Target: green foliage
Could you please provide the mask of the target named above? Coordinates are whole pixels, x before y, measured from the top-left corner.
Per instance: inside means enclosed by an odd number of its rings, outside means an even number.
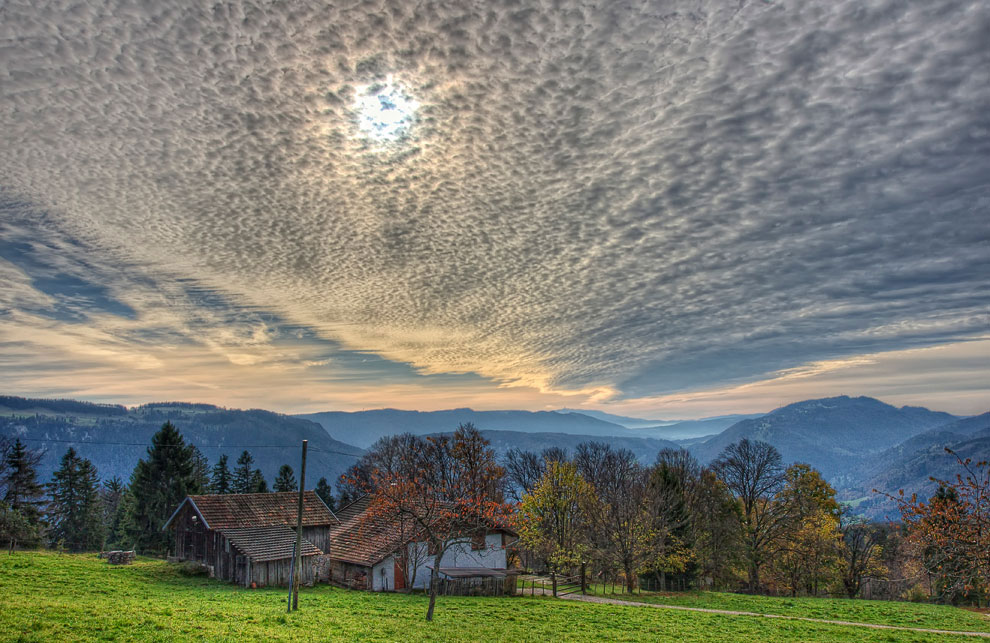
[[[254,459],[248,450],[244,450],[236,462],[237,466],[234,471],[233,476],[232,487],[234,493],[251,493],[254,487],[252,479],[254,471],[252,467],[254,463]]]
[[[267,482],[259,469],[256,469],[252,474],[250,482],[250,493],[269,493]]]
[[[45,503],[44,496],[44,488],[37,480],[37,467],[41,454],[27,448],[18,438],[8,451],[2,468],[5,472],[0,485],[5,490],[3,501],[12,509],[17,511],[29,523],[32,532],[39,533],[42,526],[42,508]]]
[[[103,521],[106,531],[106,546],[113,548],[120,548],[124,536],[124,526],[126,518],[125,496],[128,489],[118,477],[114,477],[104,482],[100,492],[103,514]]]
[[[4,502],[0,501],[0,541],[5,543],[10,552],[20,543],[38,541],[37,526],[19,511],[12,508]]]
[[[289,492],[298,490],[298,484],[295,478],[293,470],[288,464],[283,464],[280,468],[273,487],[274,492]]]
[[[152,446],[147,449],[147,459],[141,459],[133,472],[130,485],[130,492],[133,502],[130,507],[127,528],[127,537],[140,552],[163,553],[167,551],[171,535],[161,530],[170,515],[187,495],[200,493],[203,489],[197,476],[194,447],[186,444],[181,434],[169,421],[152,438]]]
[[[233,492],[233,485],[232,476],[228,464],[228,456],[223,453],[214,466],[212,471],[211,488],[211,493],[218,494],[228,494]]]
[[[49,531],[48,540],[73,551],[89,551],[101,549],[105,535],[102,504],[99,492],[99,482],[96,470],[90,461],[79,457],[71,446],[63,456],[60,467],[54,474],[49,487],[51,498],[48,510]]]
[[[590,550],[588,536],[589,518],[598,500],[590,484],[580,475],[575,464],[568,462],[549,461],[543,476],[537,484],[532,493],[524,495],[520,508],[521,520],[519,534],[524,545],[536,553],[555,570],[563,570],[587,560]]]
[[[332,488],[325,477],[321,477],[318,482],[315,489],[316,494],[321,498],[331,511],[335,511],[336,509]]]

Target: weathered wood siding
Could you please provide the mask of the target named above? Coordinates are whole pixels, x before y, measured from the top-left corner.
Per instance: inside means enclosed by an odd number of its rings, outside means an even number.
[[[303,538],[307,540],[323,552],[329,554],[330,538],[330,529],[329,525],[319,526],[303,527]],[[294,525],[289,526],[295,531]]]

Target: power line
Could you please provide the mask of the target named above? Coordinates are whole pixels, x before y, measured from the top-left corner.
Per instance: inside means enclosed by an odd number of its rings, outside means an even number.
[[[199,445],[190,442],[186,444],[165,444],[157,445],[157,448],[183,448],[193,445],[201,449],[258,449],[263,448],[296,449],[298,445],[239,445],[235,444],[215,445]],[[60,439],[32,438],[12,436],[23,441],[66,443],[82,445],[117,446],[131,446],[146,447],[153,446],[146,442],[139,443],[125,442],[112,442]],[[353,457],[360,457],[361,454],[328,449],[321,449],[317,447],[310,447],[310,450],[323,453],[343,455]]]

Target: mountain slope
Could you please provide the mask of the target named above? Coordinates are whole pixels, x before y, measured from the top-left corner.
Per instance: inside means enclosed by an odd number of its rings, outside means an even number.
[[[609,436],[642,437],[638,430],[630,429],[578,413],[511,411],[479,411],[464,408],[429,412],[383,409],[355,412],[345,412],[333,411],[298,415],[294,417],[311,420],[323,426],[330,435],[337,439],[366,448],[383,436],[407,432],[419,435],[452,432],[460,423],[472,423],[480,430],[503,430],[530,433],[564,433],[586,436]]]
[[[117,475],[126,482],[139,458],[144,457],[152,435],[168,420],[175,424],[186,440],[198,446],[212,465],[224,452],[229,456],[230,467],[245,448],[255,457],[255,467],[260,468],[271,484],[281,464],[288,463],[298,474],[301,440],[309,439],[309,455],[307,465],[307,487],[311,487],[323,475],[331,481],[345,471],[362,451],[357,447],[334,440],[317,423],[261,410],[230,410],[203,404],[168,403],[147,405],[128,410],[121,406],[92,405],[84,402],[0,397],[0,436],[19,437],[31,448],[46,451],[38,469],[41,481],[48,481],[65,451],[72,445],[82,457],[92,460],[103,480]]]
[[[850,474],[868,455],[880,452],[913,436],[956,419],[953,415],[914,407],[897,408],[872,398],[841,396],[795,403],[778,409],[764,416],[739,422],[708,441],[691,447],[692,452],[703,462],[711,461],[727,446],[743,438],[768,442],[780,450],[785,462],[805,462],[817,468],[835,484],[842,485]]]

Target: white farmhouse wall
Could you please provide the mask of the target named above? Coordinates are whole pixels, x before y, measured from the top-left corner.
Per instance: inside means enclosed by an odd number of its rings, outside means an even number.
[[[441,561],[441,567],[479,567],[495,569],[506,569],[506,552],[502,544],[502,536],[498,533],[486,534],[486,543],[484,549],[473,550],[470,539],[460,540],[453,543],[447,548]],[[428,555],[428,547],[426,543],[409,543],[412,552],[414,547],[419,547],[419,556],[410,555],[411,560],[419,560],[414,588],[425,588],[429,586],[433,556]]]
[[[394,578],[394,571],[395,567],[394,556],[389,556],[372,568],[373,580],[372,587],[373,591],[392,591],[395,589]]]

